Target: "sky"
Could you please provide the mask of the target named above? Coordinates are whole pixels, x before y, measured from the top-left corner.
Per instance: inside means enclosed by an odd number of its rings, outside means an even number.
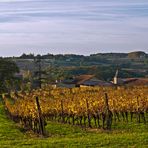
[[[86,55],[103,52],[119,52],[144,51],[148,53],[148,0],[0,0],[0,56],[17,56],[23,53],[27,53],[44,54],[48,53],[59,54],[82,54]]]

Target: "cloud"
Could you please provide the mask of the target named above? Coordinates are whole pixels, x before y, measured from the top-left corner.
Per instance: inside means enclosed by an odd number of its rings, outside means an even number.
[[[0,0],[0,42],[2,43],[0,47],[0,53],[3,55],[8,54],[12,54],[16,55],[26,51],[27,52],[47,52],[60,53],[58,52],[71,53],[88,54],[92,52],[98,52],[98,49],[102,49],[101,51],[109,52],[114,51],[121,52],[136,49],[147,51],[148,44],[146,39],[148,30],[148,0],[135,0],[134,2],[131,0],[74,0],[76,1],[68,0],[10,0]],[[17,49],[17,51],[13,50]]]

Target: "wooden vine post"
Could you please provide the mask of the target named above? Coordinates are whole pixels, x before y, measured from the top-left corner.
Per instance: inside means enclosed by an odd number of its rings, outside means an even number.
[[[107,93],[105,93],[105,116],[106,124],[106,128],[107,130],[111,130],[112,122],[112,113],[109,108],[108,97]]]
[[[41,110],[39,102],[39,98],[37,96],[36,98],[36,102],[37,106],[38,116],[39,120],[38,118],[39,122],[39,124],[40,130],[39,130],[41,135],[45,136],[45,131],[44,120],[43,119]]]
[[[91,125],[91,119],[89,106],[88,100],[86,98],[86,102],[87,112],[88,124],[88,125],[91,129],[92,126]]]
[[[64,113],[64,109],[63,100],[61,100],[61,110],[62,122],[64,123],[65,122]]]
[[[139,102],[139,98],[137,96],[137,120],[140,124],[140,110],[139,105],[140,107]]]

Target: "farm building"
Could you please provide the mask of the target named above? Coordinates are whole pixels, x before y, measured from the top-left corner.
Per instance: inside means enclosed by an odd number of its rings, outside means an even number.
[[[101,80],[100,80],[93,75],[80,75],[75,77],[75,78],[67,80],[63,80],[62,82],[56,84],[57,87],[74,88],[72,87],[89,87],[87,86],[95,87],[99,86],[104,87],[104,86],[106,87],[110,86],[111,87],[118,85],[116,86],[134,86],[147,85],[148,87],[148,78],[119,78],[118,75],[118,70],[117,70],[114,78],[113,81],[109,82]]]
[[[81,76],[76,76],[75,78],[70,80],[66,80],[62,81],[62,83],[58,86],[69,87],[67,88],[78,87],[85,87],[90,86],[94,87],[95,86],[113,86],[113,84],[109,82],[103,81],[98,79],[93,75],[79,75]]]
[[[147,85],[148,87],[148,78],[125,78],[127,79],[123,79],[125,85],[132,86],[136,86]]]
[[[142,86],[140,85],[144,86],[147,85],[148,87],[148,78],[119,78],[118,75],[118,70],[117,70],[114,78],[112,82],[114,85],[119,85],[123,86],[121,85],[132,86]]]

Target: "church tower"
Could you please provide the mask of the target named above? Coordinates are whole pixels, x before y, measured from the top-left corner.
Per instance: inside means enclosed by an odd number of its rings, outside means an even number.
[[[118,84],[118,74],[119,72],[117,68],[116,73],[114,77],[113,83],[116,85]]]

